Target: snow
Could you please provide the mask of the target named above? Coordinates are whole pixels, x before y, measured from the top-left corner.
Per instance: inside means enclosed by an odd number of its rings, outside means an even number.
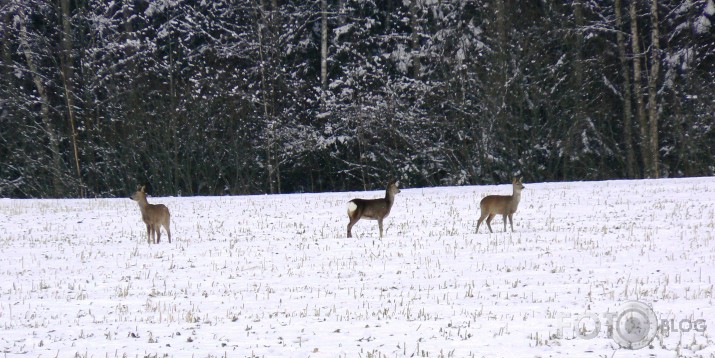
[[[694,25],[693,24],[696,33],[701,34],[705,34],[709,32],[710,31],[711,23],[709,19],[705,16],[700,16],[695,20]]]
[[[349,23],[342,26],[337,27],[333,30],[335,38],[338,39],[343,35],[348,33],[353,30],[352,29],[354,25],[355,24]]]
[[[173,242],[148,246],[137,204],[129,199],[54,200],[0,200],[0,346],[5,354],[28,353],[34,356],[228,356],[399,357],[422,356],[614,356],[689,356],[708,356],[715,353],[708,334],[715,322],[715,308],[712,304],[715,252],[715,178],[553,183],[526,183],[514,221],[515,232],[504,232],[501,216],[492,222],[495,233],[489,234],[485,226],[474,234],[480,199],[487,194],[510,194],[511,185],[402,189],[385,224],[385,238],[379,239],[375,221],[359,221],[353,229],[354,238],[346,239],[346,201],[356,197],[370,198],[383,196],[385,191],[259,196],[148,198],[151,203],[164,203],[171,209]],[[706,331],[660,332],[649,348],[622,350],[603,327],[594,339],[578,339],[574,323],[578,317],[606,317],[629,299],[651,304],[661,322],[706,321]]]
[[[711,23],[710,19],[706,16],[711,16],[715,15],[715,1],[712,0],[708,0],[703,10],[703,14],[695,19],[693,26],[696,33],[701,34],[705,34],[710,31]]]
[[[715,15],[715,1],[711,0],[708,0],[708,1],[704,10],[703,9],[704,14],[711,16]]]

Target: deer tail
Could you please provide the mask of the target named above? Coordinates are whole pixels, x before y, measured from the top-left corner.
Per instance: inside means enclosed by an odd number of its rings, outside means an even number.
[[[349,201],[347,206],[348,214],[350,214],[356,211],[357,210],[357,206],[353,201]]]

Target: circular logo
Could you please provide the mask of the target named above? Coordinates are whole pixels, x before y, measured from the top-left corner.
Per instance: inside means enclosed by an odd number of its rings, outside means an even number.
[[[613,336],[614,340],[623,348],[636,350],[648,346],[655,337],[658,329],[658,324],[656,314],[647,304],[637,301],[628,301],[620,306],[617,316],[613,324],[614,331]]]

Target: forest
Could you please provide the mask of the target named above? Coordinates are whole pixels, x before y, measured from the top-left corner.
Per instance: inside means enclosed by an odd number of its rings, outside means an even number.
[[[124,197],[142,183],[154,196],[231,195],[382,189],[389,179],[399,179],[403,187],[416,187],[507,183],[517,174],[526,182],[705,176],[715,173],[715,0],[190,0],[1,0],[0,5],[0,197],[19,198]]]

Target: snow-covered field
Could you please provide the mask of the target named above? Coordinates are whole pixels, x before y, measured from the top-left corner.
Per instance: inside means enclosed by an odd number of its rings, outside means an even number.
[[[150,203],[164,203],[171,209],[173,242],[149,246],[137,204],[129,199],[65,200],[0,200],[0,352],[45,357],[244,356],[342,357],[623,356],[715,356],[713,290],[715,275],[715,178],[561,183],[526,183],[518,213],[514,215],[515,232],[504,233],[501,216],[493,220],[494,235],[484,225],[474,234],[480,198],[488,194],[511,194],[511,185],[413,189],[403,189],[385,223],[385,237],[379,240],[376,221],[360,221],[353,229],[354,238],[346,239],[346,201],[355,197],[382,197],[385,191],[265,196],[150,198]],[[623,350],[609,335],[608,319],[627,299],[651,304],[660,322],[675,322],[676,329],[660,329],[650,345],[640,350]],[[581,339],[599,325],[595,339]]]

